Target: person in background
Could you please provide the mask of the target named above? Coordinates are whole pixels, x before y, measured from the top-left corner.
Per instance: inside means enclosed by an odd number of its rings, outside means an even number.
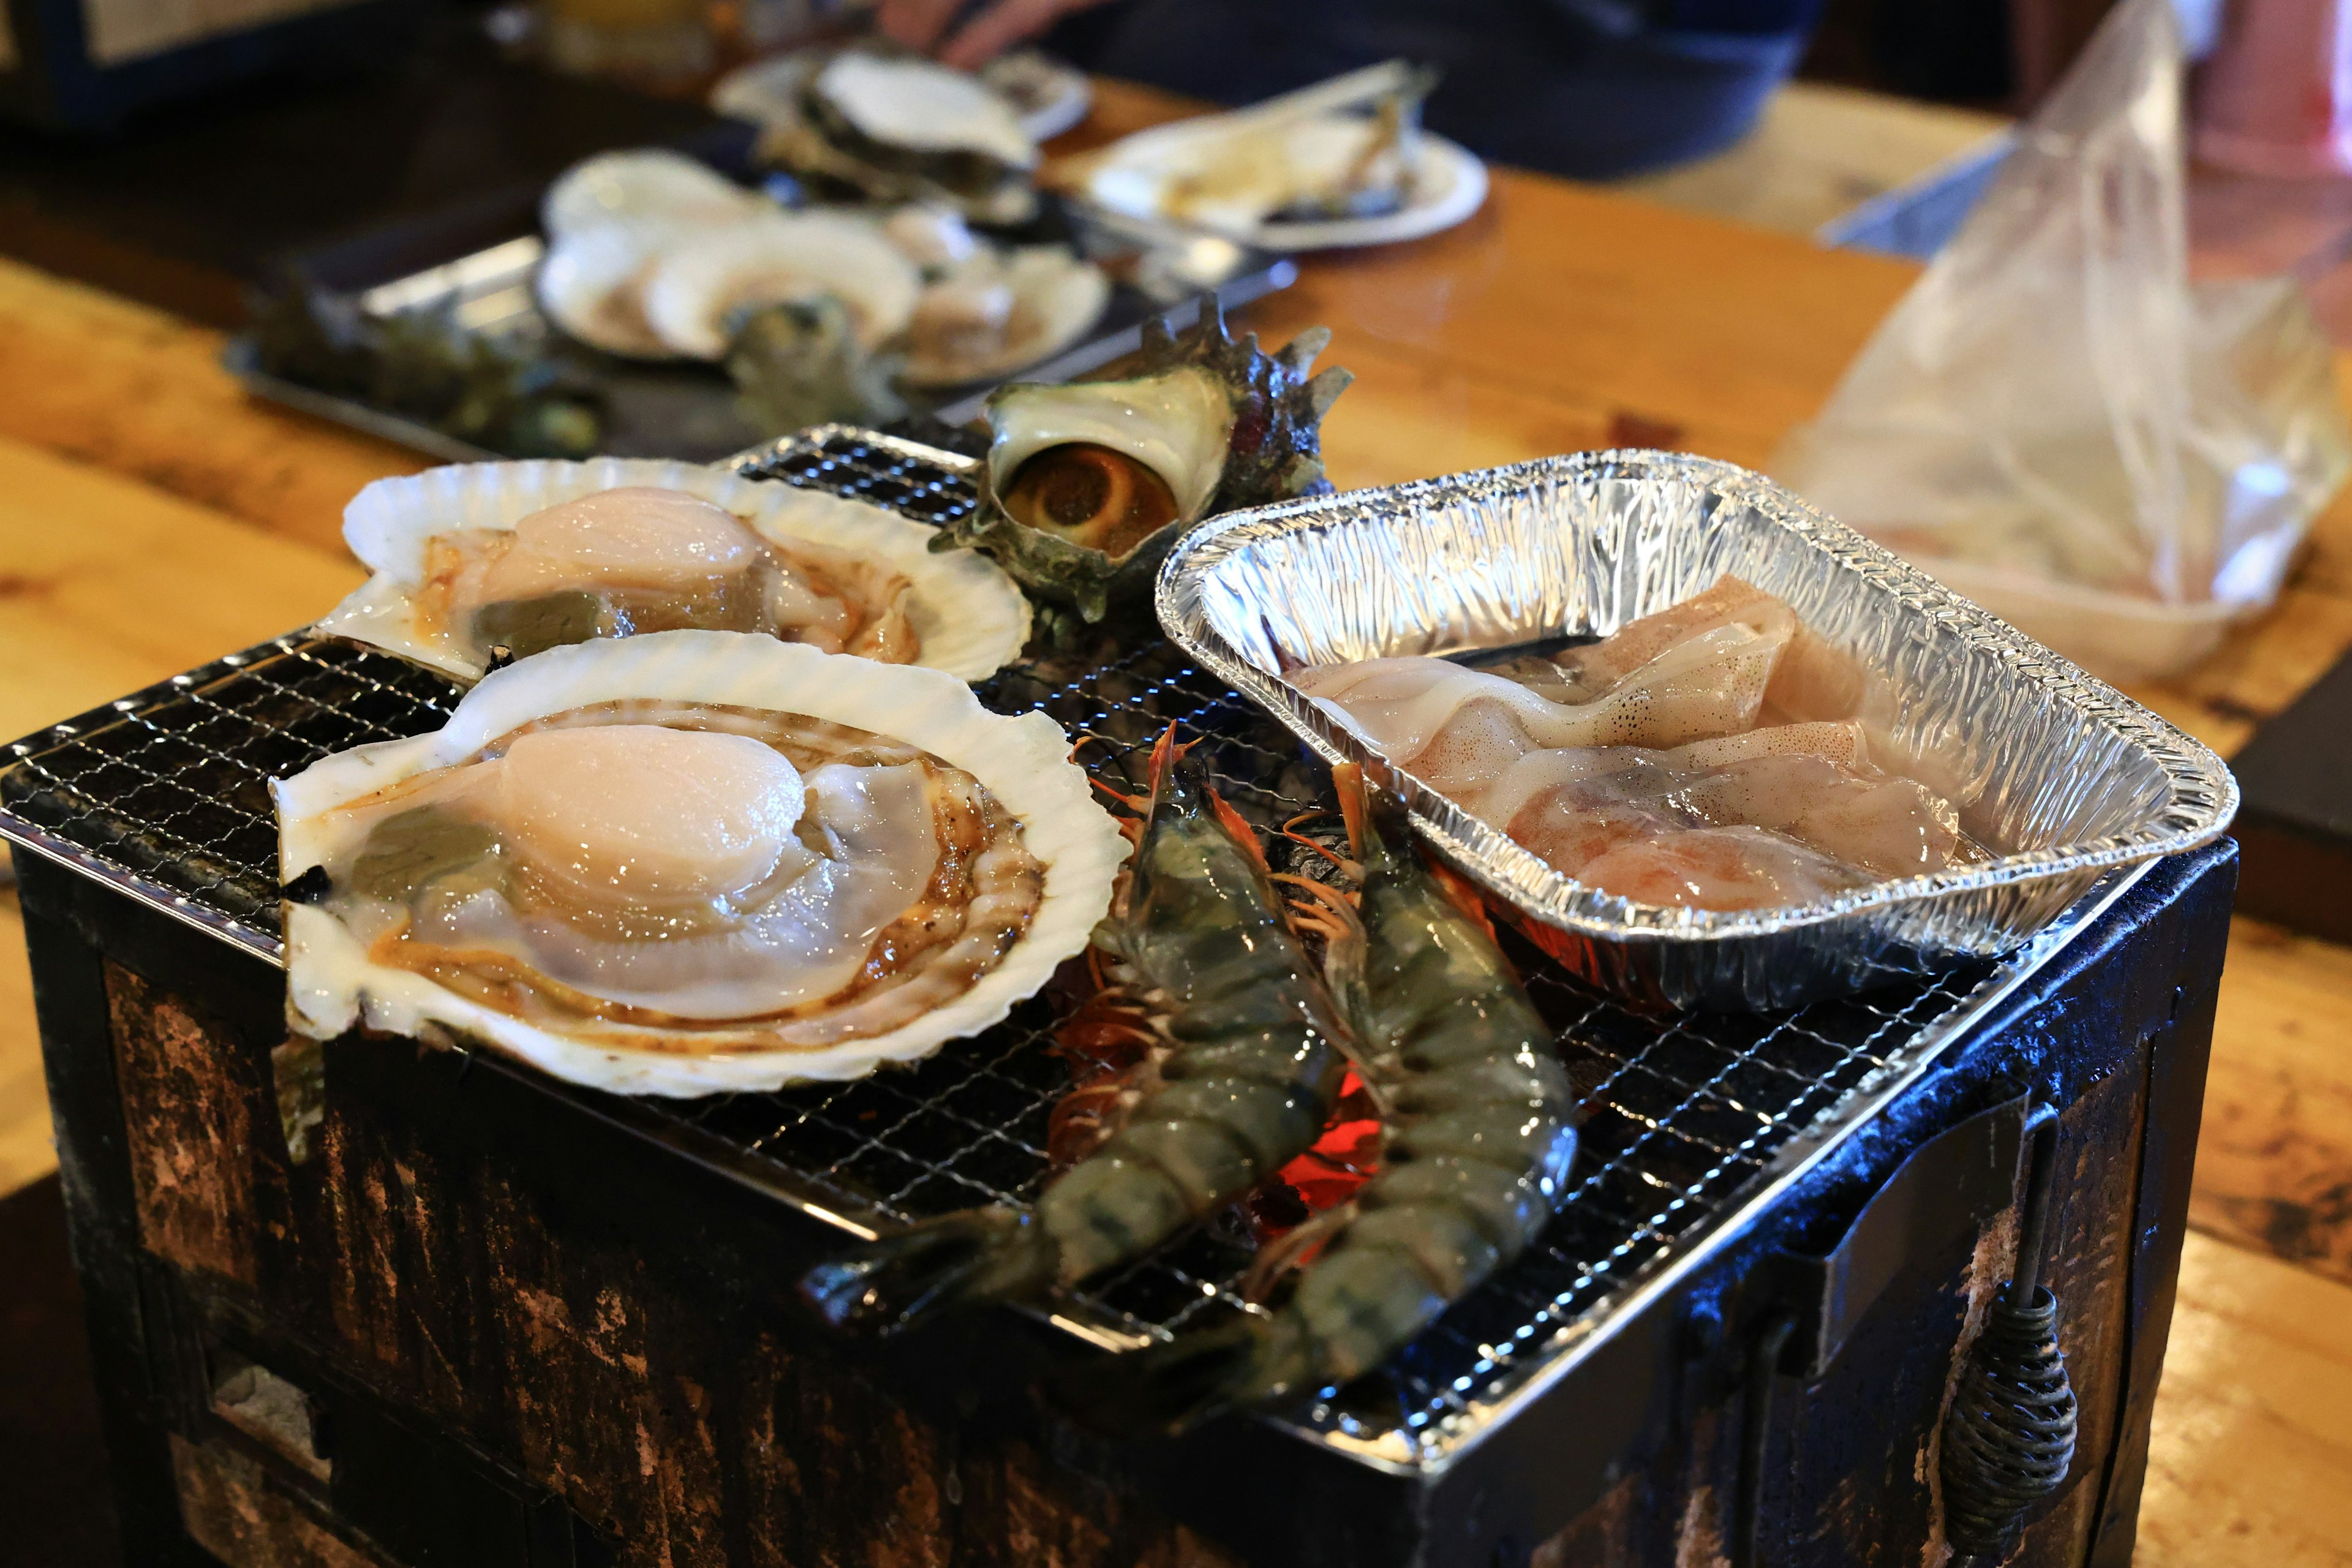
[[[1579,177],[1605,178],[1704,156],[1740,138],[1802,54],[1822,0],[881,0],[877,25],[890,37],[966,69],[1032,37],[1089,69],[1226,103],[1249,102],[1398,56],[1442,68],[1444,78],[1425,106],[1426,124],[1488,159]]]

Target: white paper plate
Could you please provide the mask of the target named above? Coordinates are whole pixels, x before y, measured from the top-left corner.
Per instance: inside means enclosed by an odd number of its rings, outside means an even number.
[[[1425,237],[1464,222],[1482,205],[1489,185],[1486,166],[1475,155],[1450,141],[1423,131],[1421,135],[1422,165],[1412,199],[1396,212],[1366,217],[1224,226],[1191,218],[1176,219],[1159,208],[1155,194],[1149,209],[1139,206],[1139,193],[1149,177],[1129,177],[1138,167],[1161,166],[1187,142],[1224,134],[1223,116],[1207,116],[1156,127],[1137,133],[1097,154],[1086,175],[1086,195],[1100,206],[1149,221],[1178,222],[1195,229],[1208,229],[1257,248],[1286,252],[1383,245]]]
[[[1033,141],[1043,142],[1074,128],[1085,119],[1092,105],[1091,83],[1085,73],[1073,66],[1035,50],[1013,50],[980,68],[979,78],[1012,102],[1024,128]]]

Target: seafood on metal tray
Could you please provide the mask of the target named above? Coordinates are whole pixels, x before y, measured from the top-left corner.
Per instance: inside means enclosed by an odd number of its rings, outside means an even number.
[[[987,1207],[925,1221],[810,1272],[803,1295],[835,1327],[889,1333],[941,1309],[988,1300],[1026,1298],[1077,1283],[1160,1247],[1245,1194],[1311,1145],[1323,1127],[1345,1070],[1341,1046],[1328,1000],[1249,830],[1177,757],[1172,729],[1157,745],[1131,864],[1095,941],[1129,1008],[1127,1023],[1142,1049],[1109,1102],[1097,1106],[1091,1150],[1045,1188],[1033,1211]]]
[[[855,1077],[992,1026],[1085,946],[1108,900],[1126,845],[1066,757],[1066,739],[1044,715],[992,715],[954,678],[729,632],[681,631],[555,648],[488,676],[459,702],[438,731],[335,754],[272,786],[279,817],[291,1026],[322,1040],[357,1027],[431,1040],[478,1042],[573,1081],[624,1092],[688,1095]]]
[[[1587,646],[1478,667],[1437,658],[1394,658],[1293,670],[1286,678],[1327,713],[1421,782],[1486,820],[1557,869],[1586,885],[1643,904],[1741,910],[1810,902],[1877,881],[1919,876],[1985,858],[1958,816],[1969,792],[1895,739],[1884,686],[1804,629],[1785,603],[1727,577],[1705,593]]]
[[[1178,532],[1205,515],[1328,490],[1319,451],[1318,423],[1352,378],[1339,368],[1309,374],[1330,333],[1313,328],[1274,354],[1260,352],[1255,333],[1234,340],[1213,299],[1207,298],[1194,326],[1178,336],[1159,320],[1146,324],[1142,347],[1114,380],[1003,386],[986,401],[991,443],[983,470],[983,504],[945,528],[935,548],[973,545],[993,555],[1021,582],[1099,622],[1112,603],[1143,596]]]
[[[1356,1067],[1383,1123],[1373,1173],[1344,1205],[1318,1215],[1283,1241],[1290,1258],[1320,1249],[1290,1280],[1287,1298],[1265,1316],[1244,1316],[1083,1371],[1066,1386],[1078,1406],[1112,1425],[1180,1428],[1219,1410],[1351,1381],[1377,1368],[1467,1292],[1527,1249],[1564,1199],[1576,1145],[1574,1089],[1546,1026],[1469,894],[1453,889],[1419,858],[1402,801],[1385,790],[1368,791],[1359,769],[1341,763],[1337,773],[1361,889],[1352,906],[1334,896],[1323,900],[1333,931],[1326,964],[1354,1043]]]
[[[685,627],[762,633],[817,648],[983,678],[1017,655],[1029,635],[1029,604],[1003,572],[977,552],[932,551],[930,530],[877,506],[694,465],[603,458],[584,463],[543,461],[450,466],[367,485],[346,509],[345,540],[374,574],[315,628],[374,644],[466,679],[482,676],[499,648],[517,658],[562,644]]]

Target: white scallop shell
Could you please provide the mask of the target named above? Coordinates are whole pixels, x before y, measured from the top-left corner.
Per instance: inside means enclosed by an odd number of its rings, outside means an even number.
[[[915,267],[865,218],[821,211],[775,215],[694,237],[693,243],[672,247],[656,264],[643,288],[645,314],[655,333],[672,349],[690,357],[717,361],[727,351],[727,317],[736,307],[834,295],[848,308],[858,339],[868,351],[903,330],[914,309],[921,280]]]
[[[618,1092],[682,1096],[773,1089],[793,1080],[856,1079],[884,1062],[909,1063],[999,1022],[1087,945],[1129,847],[1110,818],[1091,800],[1083,772],[1067,761],[1068,739],[1042,713],[1005,718],[984,710],[966,686],[939,672],[877,663],[740,633],[678,631],[551,649],[489,676],[466,696],[439,731],[341,752],[271,786],[280,819],[280,862],[291,877],[322,862],[331,847],[320,816],[414,775],[457,763],[530,721],[599,703],[633,699],[664,699],[794,712],[887,733],[972,774],[1022,823],[1026,847],[1047,869],[1043,900],[1028,928],[1000,963],[961,995],[896,1031],[818,1050],[736,1049],[698,1056],[588,1045],[478,1005],[413,972],[373,963],[346,928],[321,908],[285,906],[289,1019],[299,1033],[329,1039],[358,1026],[412,1037],[436,1028],[485,1042],[567,1080]]]
[[[1081,339],[1098,321],[1110,295],[1110,281],[1101,268],[1059,246],[1020,248],[1005,257],[974,258],[930,288],[954,287],[968,276],[1001,280],[1011,289],[1015,303],[1013,329],[992,352],[969,355],[929,351],[919,341],[910,341],[903,382],[911,386],[941,386],[1003,378],[1044,361]]]
[[[728,223],[751,211],[774,210],[774,203],[731,182],[695,159],[658,149],[601,153],[574,165],[549,187],[541,207],[541,226],[551,242],[586,228],[619,222]]]
[[[935,553],[928,548],[936,531],[878,507],[772,481],[748,480],[724,468],[659,460],[604,458],[583,462],[540,460],[446,466],[370,483],[346,507],[343,534],[351,550],[374,574],[313,628],[382,647],[467,680],[480,678],[484,669],[456,639],[419,626],[410,595],[422,581],[427,540],[459,529],[507,529],[530,511],[605,489],[637,485],[681,490],[719,504],[769,539],[806,540],[884,562],[912,584],[909,621],[922,646],[917,664],[970,680],[983,679],[1017,656],[1030,635],[1031,606],[1012,580],[988,558],[968,549]]]
[[[558,328],[578,341],[604,352],[633,358],[674,359],[676,353],[656,336],[644,315],[643,286],[674,231],[667,226],[649,224],[597,224],[563,233],[552,241],[536,277],[535,290],[542,310]]]

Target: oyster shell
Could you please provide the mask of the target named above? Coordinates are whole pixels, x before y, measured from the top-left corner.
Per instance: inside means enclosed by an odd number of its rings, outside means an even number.
[[[1273,355],[1260,352],[1255,333],[1234,341],[1213,298],[1203,298],[1197,322],[1179,337],[1158,320],[1146,324],[1142,346],[1124,379],[1052,384],[1016,384],[1001,388],[986,401],[992,434],[980,508],[943,528],[932,549],[972,545],[992,554],[1020,582],[1098,622],[1112,604],[1142,597],[1177,534],[1203,516],[1329,489],[1319,453],[1318,422],[1353,377],[1338,367],[1309,376],[1314,359],[1329,342],[1328,330],[1311,328]]]
[[[862,216],[819,211],[769,216],[693,237],[693,243],[672,247],[655,263],[642,288],[646,321],[661,342],[681,355],[714,362],[724,357],[736,312],[774,303],[834,296],[847,309],[860,345],[869,351],[906,329],[921,287],[918,270]]]
[[[356,1026],[436,1041],[477,1040],[573,1082],[621,1092],[686,1096],[862,1076],[882,1061],[910,1062],[1000,1021],[1088,942],[1128,846],[1066,757],[1067,738],[1044,715],[996,716],[952,678],[739,634],[685,630],[553,649],[488,677],[466,696],[439,731],[336,754],[273,786],[286,875],[319,895],[286,906],[289,1022],[300,1035],[331,1039]]]
[[[853,48],[833,53],[801,51],[741,70],[720,83],[710,102],[717,110],[762,126],[758,154],[793,172],[847,183],[878,202],[943,202],[974,221],[1024,223],[1037,211],[1031,177],[1039,162],[1038,150],[1005,99],[972,78],[924,59]]]
[[[898,613],[914,641],[914,663],[969,679],[982,679],[1018,655],[1030,632],[1029,603],[1003,572],[972,551],[941,553],[929,548],[934,531],[877,507],[773,482],[751,481],[719,468],[654,460],[601,458],[584,462],[542,461],[448,466],[370,484],[346,508],[344,539],[373,575],[315,627],[373,644],[467,680],[483,675],[488,661],[472,627],[449,624],[457,597],[434,584],[447,574],[435,542],[466,531],[509,531],[531,515],[606,491],[638,488],[672,494],[687,503],[676,521],[655,519],[646,526],[671,533],[670,552],[693,553],[682,532],[709,521],[725,532],[731,520],[787,555],[796,575],[812,561],[817,574],[890,602],[867,605],[870,625]],[[583,573],[582,587],[610,579],[662,590],[664,571],[636,572],[607,560]],[[708,592],[710,567],[691,570],[695,590]],[[769,613],[779,617],[799,611],[771,597]],[[709,502],[728,517],[699,510],[697,502]],[[542,593],[567,584],[537,581]],[[588,626],[603,625],[591,604]],[[568,640],[561,627],[548,640]]]

